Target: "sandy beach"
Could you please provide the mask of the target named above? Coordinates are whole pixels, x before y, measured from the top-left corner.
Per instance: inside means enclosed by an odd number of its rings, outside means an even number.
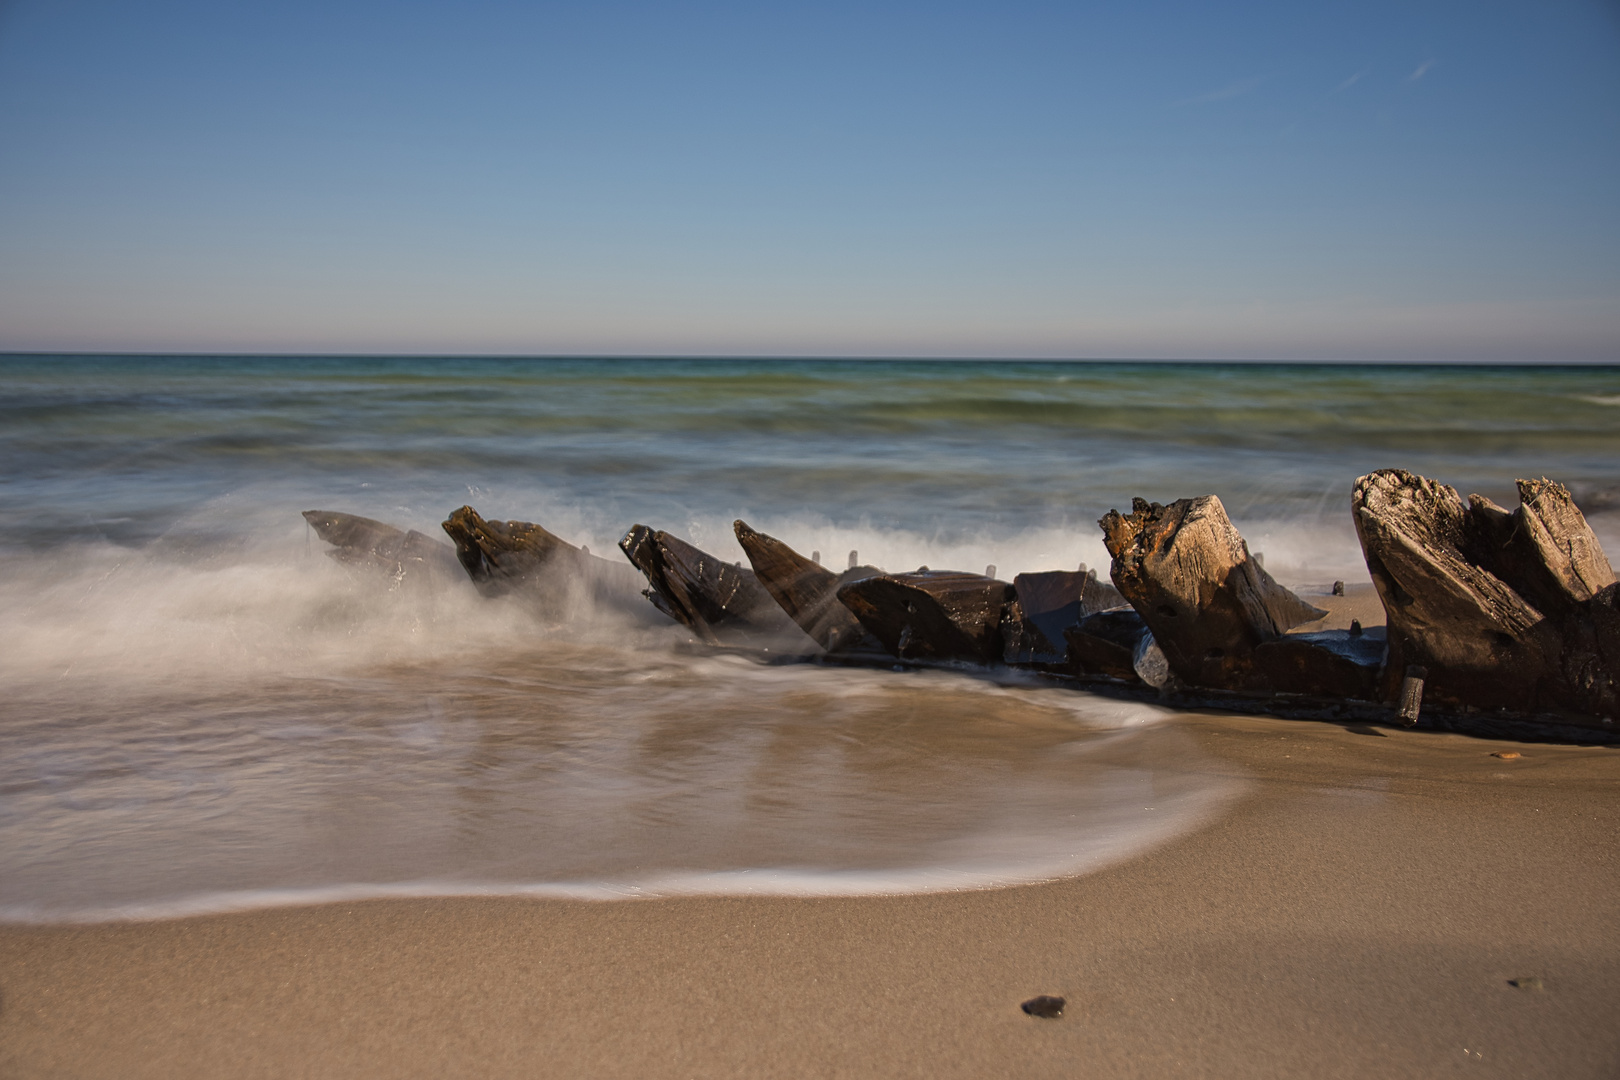
[[[0,1080],[848,1080],[1620,1078],[1620,202],[1620,4],[726,4],[0,3]]]
[[[0,928],[0,1073],[8,1077],[487,1077],[947,1076],[1608,1077],[1620,1070],[1620,866],[1616,859],[1620,748],[1505,743],[1435,732],[1198,714],[1181,721],[1247,790],[1218,820],[1147,855],[1079,879],[986,892],[847,899],[682,899],[606,903],[487,899],[372,902],[136,924]],[[1018,1004],[1037,993],[1069,999],[1059,1020],[1026,1017]]]

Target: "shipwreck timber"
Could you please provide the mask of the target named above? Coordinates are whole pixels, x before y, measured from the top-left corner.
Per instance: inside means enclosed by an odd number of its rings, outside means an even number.
[[[1329,613],[1272,579],[1212,495],[1160,504],[1136,498],[1128,515],[1113,510],[1099,522],[1111,560],[1109,585],[1087,569],[1018,574],[1011,583],[986,575],[927,569],[898,574],[856,564],[839,574],[739,520],[733,530],[753,569],[729,562],[664,531],[636,524],[619,543],[630,565],[599,558],[531,522],[489,521],[464,506],[443,523],[455,552],[421,534],[340,512],[308,511],[304,515],[338,561],[386,569],[398,580],[443,574],[457,564],[486,596],[521,594],[563,617],[585,605],[654,609],[687,628],[702,646],[767,649],[775,659],[1013,669],[1116,693],[1156,695],[1186,706],[1326,717],[1459,724],[1477,730],[1580,732],[1613,736],[1620,707],[1620,582],[1569,490],[1547,478],[1518,481],[1519,505],[1512,511],[1409,472],[1391,468],[1356,479],[1351,512],[1386,625],[1326,621]],[[1345,605],[1345,585],[1337,581],[1322,604]]]

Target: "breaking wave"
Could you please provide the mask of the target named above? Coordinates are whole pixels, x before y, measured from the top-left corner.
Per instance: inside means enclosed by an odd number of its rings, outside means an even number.
[[[730,525],[738,517],[839,569],[849,557],[890,569],[1030,571],[1106,565],[1097,518],[1109,508],[1215,492],[1274,577],[1307,590],[1367,579],[1347,507],[1356,474],[1396,464],[1511,504],[1514,477],[1551,475],[1585,494],[1600,541],[1620,551],[1620,514],[1613,511],[1620,371],[1173,365],[7,356],[0,359],[0,806],[0,918],[35,921],[157,917],[358,897],[503,894],[608,898],[699,893],[829,895],[988,887],[1085,872],[1195,828],[1237,791],[1163,710],[1036,683],[940,671],[861,671],[698,653],[653,610],[540,612],[512,599],[485,600],[460,576],[397,579],[331,561],[297,515],[308,508],[350,511],[440,537],[439,520],[465,502],[489,517],[531,520],[606,557],[631,523],[667,529],[726,559],[741,559]]]

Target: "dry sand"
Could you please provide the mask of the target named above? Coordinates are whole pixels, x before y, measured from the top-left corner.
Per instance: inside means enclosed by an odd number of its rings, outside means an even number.
[[[1348,630],[1353,621],[1360,623],[1364,629],[1384,626],[1386,621],[1385,610],[1372,583],[1350,583],[1342,596],[1332,595],[1327,588],[1296,590],[1297,594],[1307,602],[1328,613],[1320,620],[1295,627],[1292,632],[1304,633],[1328,630]]]
[[[1227,772],[1251,781],[1242,801],[1204,829],[1128,863],[1079,879],[997,891],[869,899],[714,899],[589,903],[513,900],[385,901],[137,924],[0,930],[0,1076],[31,1077],[1170,1077],[1613,1077],[1620,1074],[1620,788],[1620,749],[1508,744],[1426,732],[1253,718],[1197,716],[1185,720]],[[1056,1021],[1024,1016],[1018,1002],[1039,993],[1066,995],[1070,1005]],[[1509,985],[1535,976],[1542,990]]]

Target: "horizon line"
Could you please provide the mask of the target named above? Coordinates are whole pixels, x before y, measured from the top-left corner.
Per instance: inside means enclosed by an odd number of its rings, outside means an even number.
[[[1486,367],[1587,368],[1620,367],[1620,358],[1601,360],[1450,359],[1388,358],[1325,359],[1321,358],[1121,357],[1095,356],[978,356],[910,354],[721,353],[647,353],[625,352],[581,353],[471,352],[388,352],[300,350],[283,351],[0,349],[0,359],[31,357],[82,358],[263,359],[617,361],[806,362],[897,363],[1111,364],[1391,367]]]

